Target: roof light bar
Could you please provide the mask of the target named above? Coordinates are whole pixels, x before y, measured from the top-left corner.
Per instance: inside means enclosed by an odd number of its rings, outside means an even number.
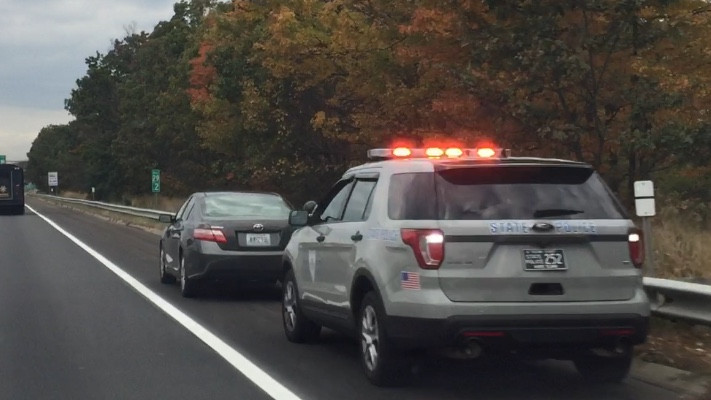
[[[436,158],[441,157],[444,155],[444,151],[440,148],[436,147],[425,148],[425,153],[427,157]]]
[[[497,153],[495,149],[487,147],[483,147],[481,148],[477,148],[476,151],[477,156],[478,156],[482,158],[490,158],[495,157]]]
[[[462,157],[464,153],[462,149],[461,148],[457,148],[451,147],[453,148],[447,148],[445,151],[445,155],[449,158],[457,158]]]
[[[428,158],[433,159],[487,159],[506,158],[510,156],[510,150],[506,149],[489,147],[469,148],[448,147],[444,148],[437,147],[419,148],[397,147],[395,148],[381,148],[371,149],[367,151],[368,158],[372,160]]]
[[[412,151],[409,148],[405,147],[397,147],[392,150],[392,155],[396,157],[408,157],[412,155]]]

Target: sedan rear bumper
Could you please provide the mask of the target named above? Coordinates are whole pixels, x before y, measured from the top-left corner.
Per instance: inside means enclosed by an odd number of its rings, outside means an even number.
[[[188,256],[188,274],[190,278],[214,280],[255,281],[276,281],[282,277],[282,263],[283,251],[251,251],[247,252],[222,250],[215,246],[202,246],[201,252],[194,252]]]

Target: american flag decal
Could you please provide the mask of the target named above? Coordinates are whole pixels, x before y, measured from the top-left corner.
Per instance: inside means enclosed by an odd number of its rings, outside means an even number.
[[[401,288],[403,289],[420,290],[421,288],[420,281],[420,277],[419,273],[402,271],[401,274]]]

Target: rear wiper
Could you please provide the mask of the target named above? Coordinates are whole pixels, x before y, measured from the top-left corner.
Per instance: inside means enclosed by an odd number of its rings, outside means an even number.
[[[549,209],[545,209],[535,210],[533,216],[535,218],[543,218],[548,217],[561,216],[570,215],[583,213],[584,211],[580,210],[568,209],[556,209],[553,208]]]

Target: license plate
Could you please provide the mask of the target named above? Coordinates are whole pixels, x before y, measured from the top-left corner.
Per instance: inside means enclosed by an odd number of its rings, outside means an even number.
[[[555,271],[566,270],[567,268],[565,261],[563,250],[557,249],[546,250],[530,249],[524,249],[523,252],[524,270],[529,271]]]
[[[249,246],[271,246],[271,241],[270,234],[246,234],[246,244]]]

